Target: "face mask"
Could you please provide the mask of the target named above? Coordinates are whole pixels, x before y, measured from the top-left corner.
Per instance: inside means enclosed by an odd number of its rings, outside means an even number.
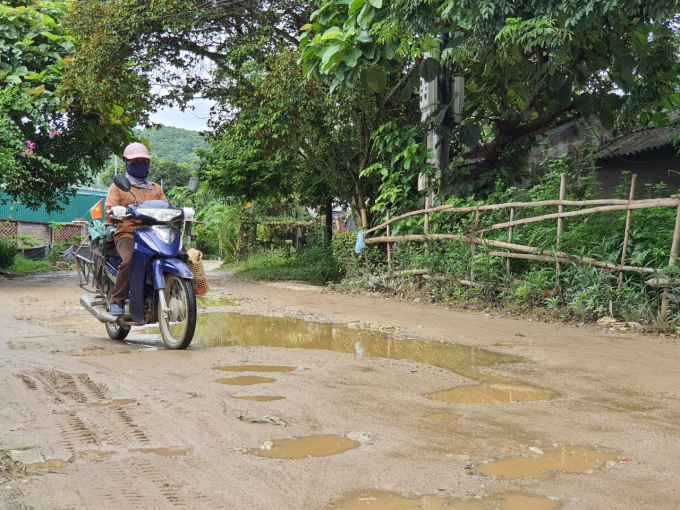
[[[129,172],[132,176],[142,178],[148,175],[150,163],[149,162],[137,163],[132,163],[126,162],[126,166],[127,172]]]

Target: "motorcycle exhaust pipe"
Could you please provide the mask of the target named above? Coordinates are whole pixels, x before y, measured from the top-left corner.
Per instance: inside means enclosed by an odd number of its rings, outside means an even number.
[[[103,323],[109,322],[110,323],[115,323],[118,319],[110,313],[102,306],[97,303],[92,296],[86,294],[81,296],[80,300],[80,304],[96,318]]]

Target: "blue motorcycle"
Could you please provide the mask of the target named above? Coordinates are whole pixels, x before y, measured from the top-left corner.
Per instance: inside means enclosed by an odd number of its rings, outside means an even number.
[[[182,245],[183,236],[189,236],[193,210],[171,205],[166,201],[152,200],[139,204],[127,206],[126,214],[117,218],[128,218],[139,221],[145,225],[133,232],[135,245],[129,268],[130,294],[122,316],[113,316],[108,310],[121,261],[112,238],[116,226],[106,226],[100,236],[95,228],[90,228],[89,253],[84,249],[85,244],[74,254],[82,288],[93,287],[94,296],[86,294],[80,297],[80,304],[106,326],[110,339],[123,340],[128,336],[131,326],[158,323],[163,342],[170,349],[186,349],[192,341],[196,325],[197,311],[196,297],[192,283],[193,274],[187,265],[186,253]],[[130,181],[124,175],[115,175],[114,184],[123,191],[132,193]],[[197,178],[191,177],[185,198],[197,191],[199,182]]]

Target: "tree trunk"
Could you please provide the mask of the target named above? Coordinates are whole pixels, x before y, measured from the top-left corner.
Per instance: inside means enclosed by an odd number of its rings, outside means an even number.
[[[333,223],[333,217],[332,200],[327,198],[325,205],[325,232],[324,237],[326,245],[330,245],[332,237]]]

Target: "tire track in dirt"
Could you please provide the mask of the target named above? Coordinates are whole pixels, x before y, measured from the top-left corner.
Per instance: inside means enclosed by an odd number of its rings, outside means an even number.
[[[8,490],[6,489],[2,491],[2,498],[0,498],[0,510],[36,510],[33,506],[28,505],[23,502],[25,496],[22,490],[18,487],[14,487]]]

